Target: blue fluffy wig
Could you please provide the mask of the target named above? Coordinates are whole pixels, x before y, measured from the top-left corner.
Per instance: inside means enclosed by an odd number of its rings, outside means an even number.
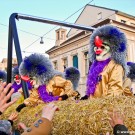
[[[69,67],[65,69],[65,77],[66,79],[71,81],[73,85],[74,90],[77,90],[77,88],[79,84],[80,77],[80,73],[78,69],[74,67]]]
[[[135,63],[131,62],[127,62],[127,64],[129,68],[129,72],[127,76],[129,78],[132,80],[135,80]]]
[[[61,75],[61,76],[63,75],[59,72],[53,69],[53,66],[49,58],[44,55],[36,53],[33,53],[35,54],[31,54],[30,56],[24,58],[24,59],[21,63],[19,67],[19,71],[20,75],[27,75],[32,77],[36,77],[41,83],[45,83],[49,81],[54,75]]]
[[[15,77],[15,75],[19,75],[19,68],[20,67],[16,66],[12,69],[12,77]]]
[[[4,71],[0,70],[0,78],[4,83],[6,81],[7,77],[7,75],[6,71]]]

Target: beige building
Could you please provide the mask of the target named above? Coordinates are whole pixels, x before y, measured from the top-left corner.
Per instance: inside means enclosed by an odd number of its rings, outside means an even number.
[[[89,66],[88,54],[89,44],[89,39],[91,34],[92,33],[88,31],[84,31],[71,28],[69,32],[67,34],[65,29],[61,28],[57,30],[56,31],[56,42],[55,46],[50,49],[46,52],[49,56],[54,65],[55,69],[59,70],[60,71],[64,71],[64,67],[68,67],[73,66],[77,67],[80,70],[81,74],[80,84],[78,89],[82,95],[84,95],[86,80],[87,75]],[[119,28],[126,34],[128,42],[128,52],[127,57],[128,61],[135,62],[135,17],[120,11],[115,10],[97,6],[91,5],[86,5],[84,9],[81,13],[77,19],[75,23],[78,24],[88,26],[97,27],[106,24],[110,24],[118,27]]]
[[[7,68],[7,61],[8,63],[7,58],[3,58],[0,64],[0,70],[5,70],[6,72]],[[13,67],[18,65],[17,60],[18,59],[14,58],[12,60],[12,65]]]

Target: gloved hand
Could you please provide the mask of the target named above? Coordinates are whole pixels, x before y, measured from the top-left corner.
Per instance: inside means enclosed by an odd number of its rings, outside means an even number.
[[[60,95],[59,100],[64,100],[68,99],[68,98],[67,94],[61,96]]]
[[[17,112],[19,112],[25,107],[27,106],[23,103],[24,104],[20,104],[16,109]]]
[[[77,95],[76,95],[74,99],[76,100],[80,99],[80,95],[81,96],[79,92],[77,91],[75,91],[79,94]]]
[[[79,100],[84,100],[88,99],[88,96],[86,95],[80,98],[82,99]]]

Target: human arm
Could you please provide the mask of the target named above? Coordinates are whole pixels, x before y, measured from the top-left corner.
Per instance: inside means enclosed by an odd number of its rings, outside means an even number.
[[[13,127],[13,123],[16,119],[17,121],[18,113],[16,112],[15,112],[11,113],[11,114],[8,118],[8,120],[11,124]]]
[[[116,135],[122,135],[120,134],[124,133],[124,135],[129,135],[127,127],[124,125],[124,119],[123,115],[119,112],[115,110],[114,111],[109,113],[109,115],[111,119],[109,120],[111,127],[112,125],[113,130],[113,134]]]
[[[0,114],[1,114],[11,105],[16,102],[17,99],[15,99],[7,103],[7,102],[10,98],[14,91],[14,89],[11,89],[10,92],[9,90],[11,86],[13,85],[10,83],[7,85],[6,85],[5,81],[2,85],[1,83],[0,90]],[[7,92],[9,91],[9,93]]]
[[[113,134],[116,135],[122,135],[122,133],[125,135],[129,135],[129,133],[127,127],[124,125],[118,124],[114,126],[113,130]]]
[[[29,97],[25,99],[23,103],[19,105],[16,109],[17,112],[20,112],[24,107],[29,106],[34,106],[41,102],[42,103],[43,103],[40,98],[38,93],[37,89],[32,89]]]
[[[21,134],[24,135],[49,135],[51,133],[52,127],[51,122],[53,118],[54,114],[58,107],[56,106],[52,103],[51,103],[47,105],[43,108],[41,118],[34,123],[31,127],[27,129],[28,130]]]

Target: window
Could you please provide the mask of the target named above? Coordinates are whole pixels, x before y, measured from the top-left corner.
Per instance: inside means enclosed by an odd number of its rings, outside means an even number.
[[[59,30],[57,33],[57,40],[59,40],[60,39],[59,34]]]
[[[88,52],[85,52],[84,55],[85,67],[85,73],[87,76],[89,68],[89,63]]]
[[[135,23],[129,23],[134,26],[135,26]]]
[[[100,20],[102,19],[102,12],[100,12],[99,14],[98,12],[97,19]]]
[[[120,20],[122,21],[120,22],[125,24],[127,22],[124,20]]]
[[[63,67],[64,69],[68,67],[68,60],[69,59],[65,58],[63,60]]]
[[[73,67],[79,68],[78,67],[78,57],[79,56],[75,55],[73,57]]]
[[[55,61],[53,62],[54,66],[54,69],[57,70],[58,70],[58,65],[57,61]]]
[[[61,39],[64,40],[65,38],[65,31],[62,31],[61,34]]]

